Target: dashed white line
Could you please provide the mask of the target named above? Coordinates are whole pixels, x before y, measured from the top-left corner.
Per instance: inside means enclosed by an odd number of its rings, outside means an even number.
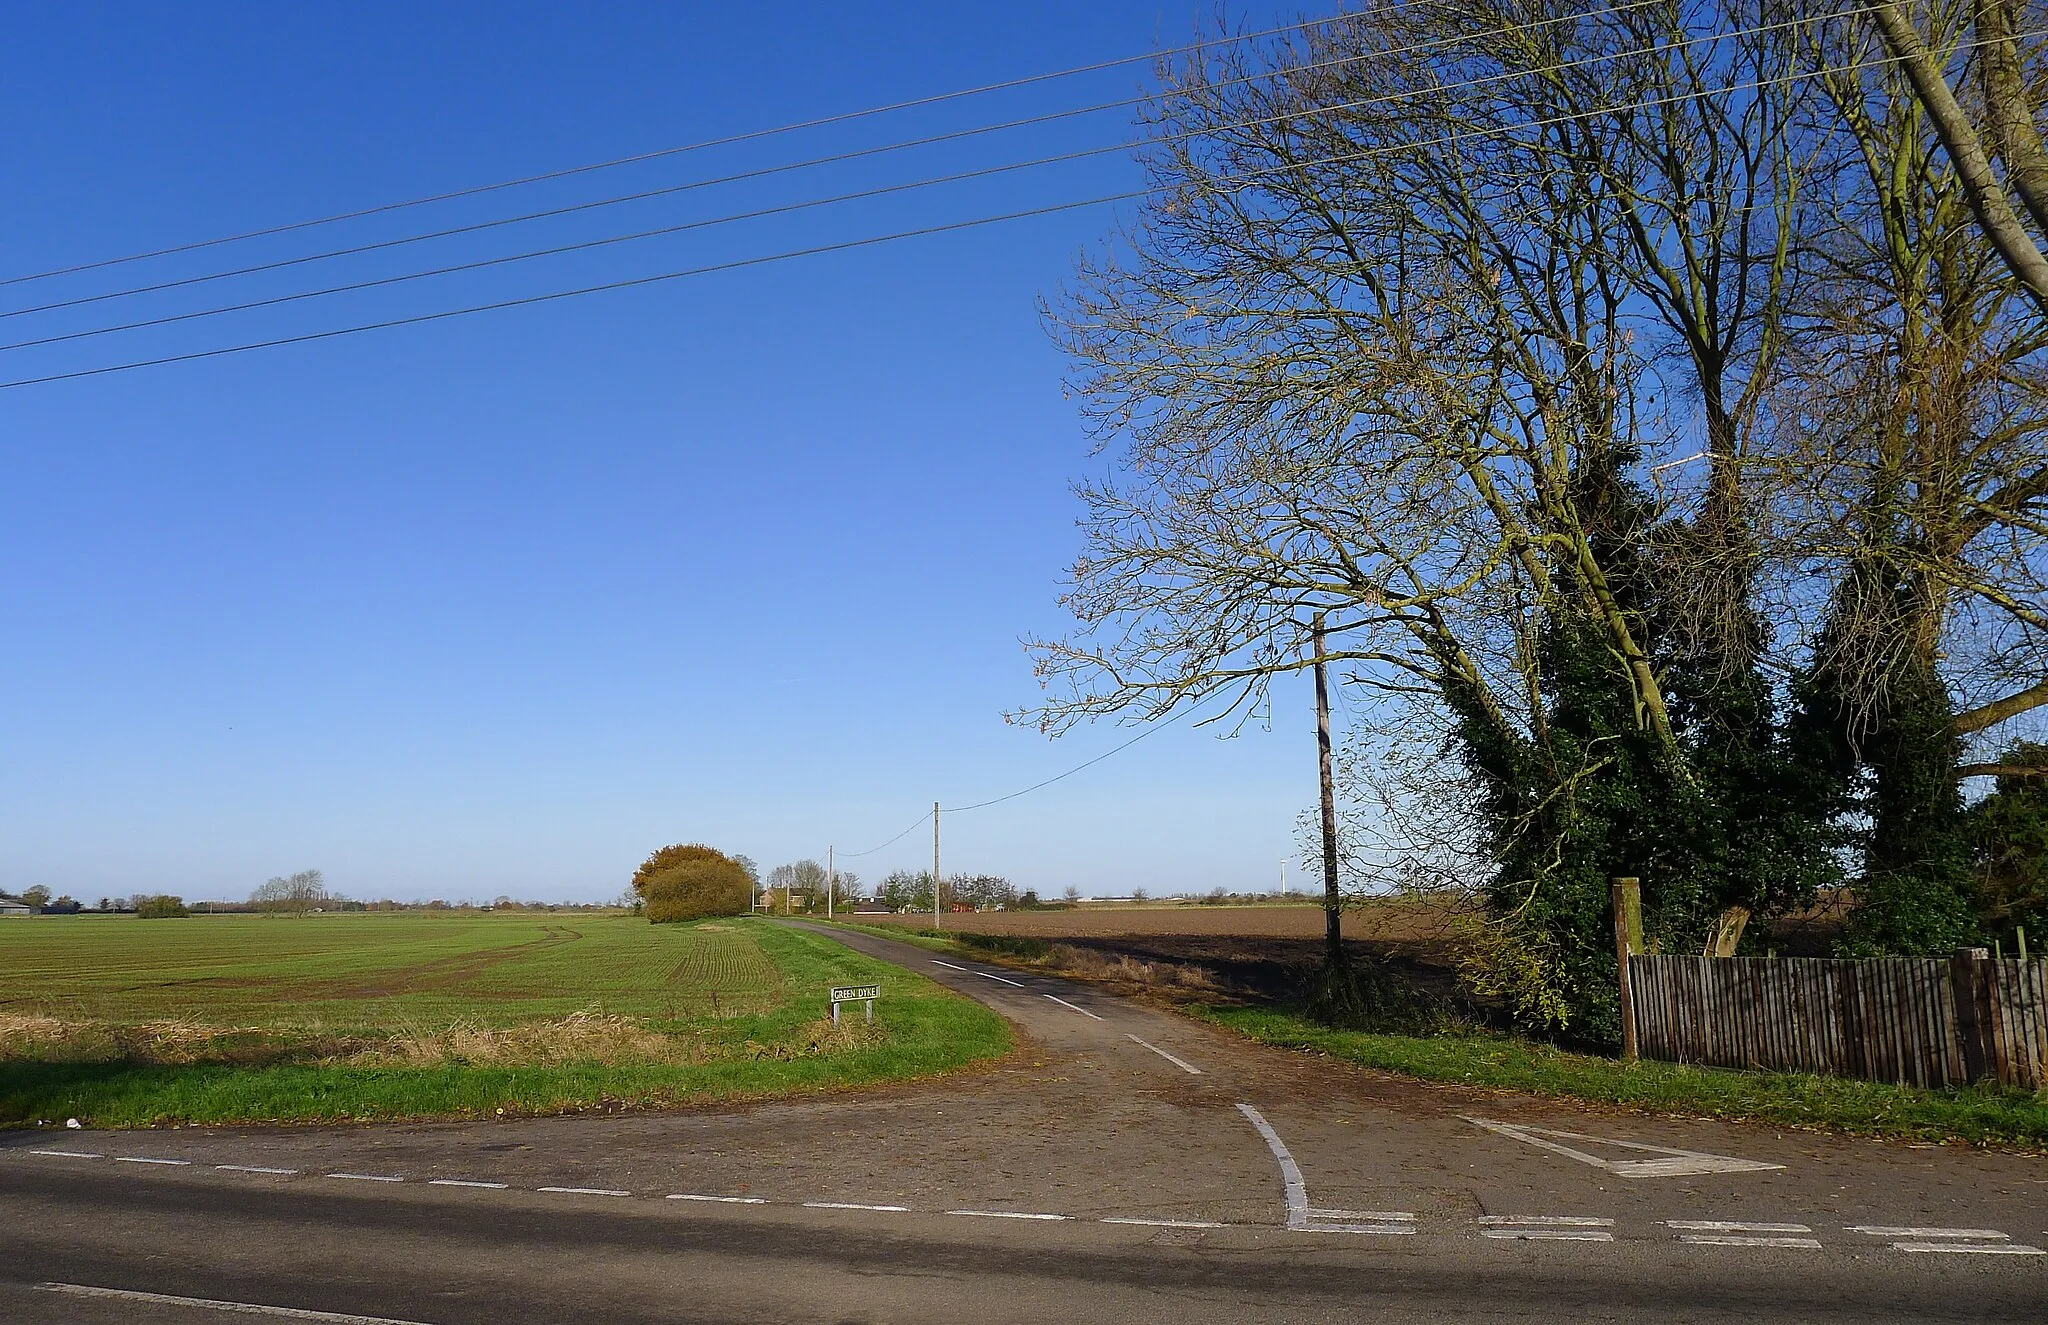
[[[105,1158],[103,1154],[87,1152],[77,1152],[58,1150],[30,1150],[29,1154],[41,1156],[88,1159],[98,1159]]]
[[[1103,1217],[1099,1222],[1110,1224],[1189,1229],[1206,1229],[1227,1227],[1223,1223],[1212,1221],[1162,1219],[1132,1217]]]
[[[2048,1254],[2039,1248],[2022,1244],[2004,1243],[1977,1244],[1950,1242],[1912,1242],[1903,1241],[1890,1244],[1895,1250],[1914,1253],[1934,1253],[2039,1256]]]
[[[382,1175],[375,1175],[347,1172],[335,1172],[324,1175],[331,1179],[363,1181],[390,1183],[400,1183],[406,1180],[402,1176]]]
[[[803,1207],[815,1209],[833,1209],[890,1212],[908,1212],[910,1208],[898,1205],[873,1204],[842,1202],[803,1202]]]
[[[1679,1242],[1689,1245],[1819,1250],[1823,1244],[1811,1237],[1716,1234],[1680,1234]]]
[[[1307,1211],[1310,1218],[1315,1219],[1381,1222],[1414,1222],[1417,1217],[1413,1212],[1399,1211],[1358,1211],[1339,1209],[1311,1208]]]
[[[2007,1240],[2009,1235],[1998,1230],[1899,1226],[1848,1226],[1848,1231],[1881,1238],[1928,1239],[1942,1238]]]
[[[510,1187],[507,1183],[477,1180],[448,1179],[430,1179],[427,1185],[435,1185],[466,1188],[497,1190],[506,1190]]]
[[[1043,996],[1072,1010],[1096,1020],[1101,1021],[1105,1019],[1090,1011],[1050,994],[1044,994]]]
[[[298,1174],[298,1169],[245,1165],[221,1164],[214,1166],[216,1170],[280,1176],[289,1176]]]
[[[1390,1224],[1312,1223],[1289,1226],[1289,1231],[1311,1233],[1336,1233],[1388,1236],[1415,1235],[1418,1231],[1415,1225],[1402,1223]]]
[[[1668,1220],[1663,1222],[1672,1229],[1716,1233],[1797,1234],[1806,1234],[1812,1231],[1808,1225],[1795,1223],[1774,1223],[1735,1221],[1693,1220]]]
[[[600,1189],[580,1187],[543,1186],[535,1189],[541,1193],[613,1197],[623,1198],[633,1196],[632,1191],[613,1189]]]
[[[769,1203],[766,1198],[739,1196],[726,1196],[682,1193],[669,1195],[664,1199],[712,1203],[747,1204],[752,1205]]]
[[[1179,1067],[1189,1074],[1199,1075],[1203,1074],[1201,1069],[1195,1067],[1184,1060],[1132,1034],[1127,1034],[1127,1038]]]
[[[190,1166],[191,1161],[185,1160],[142,1157],[116,1156],[114,1162],[119,1162],[165,1166]]]
[[[328,1323],[332,1325],[420,1325],[420,1323],[389,1318],[303,1309],[261,1304],[197,1298],[111,1288],[55,1282],[46,1282],[36,1286],[42,1290],[71,1296],[209,1309],[214,1311],[268,1316]]]
[[[1611,1242],[1614,1236],[1607,1230],[1615,1224],[1611,1218],[1584,1216],[1510,1216],[1495,1215],[1479,1217],[1481,1237],[1499,1240],[1554,1240]]]
[[[1008,985],[1019,988],[1026,988],[1021,982],[987,972],[975,970],[970,972],[979,976]]]
[[[1065,1221],[1071,1217],[1062,1214],[962,1209],[946,1211],[947,1215],[958,1216],[1041,1221]]]
[[[963,973],[972,973],[966,968],[936,959],[931,959],[933,965]]]

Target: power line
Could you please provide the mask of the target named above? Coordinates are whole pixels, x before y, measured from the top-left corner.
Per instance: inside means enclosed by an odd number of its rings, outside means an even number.
[[[933,812],[927,811],[915,822],[879,846],[855,853],[840,853],[840,858],[854,859],[874,854],[894,844],[902,838],[931,820]]]
[[[332,329],[34,377],[0,381],[0,391],[316,341],[508,309],[861,248],[1126,201],[1161,191],[1161,187],[1150,187],[953,222],[546,293]],[[1217,186],[1241,185],[1268,175],[1362,160],[1397,151],[1415,151],[1476,138],[1493,138],[1609,113],[1625,107],[1606,105],[1493,129],[1456,132],[1428,140],[1390,144],[1353,153],[1219,178],[1211,183]],[[1645,108],[1779,85],[1896,62],[1890,55],[1875,59],[1629,103],[1628,108]],[[2045,34],[2046,28],[2016,35],[2023,40]]]
[[[982,802],[954,808],[951,813],[962,813],[992,806],[1016,799],[1063,780],[1107,759],[1181,720],[1196,710],[1193,705],[1164,721],[1149,725],[1137,735],[1105,752],[1054,776],[1017,791]]]
[[[1536,71],[1515,70],[1373,98],[1365,98],[1255,119],[1232,121],[1135,143],[1122,142],[742,212],[501,256],[180,313],[0,344],[0,352],[39,347],[406,283],[665,236],[1037,168],[1126,151],[1143,146],[1183,141],[1221,131],[1261,127],[1302,117],[1384,106],[1418,96],[1460,90],[1528,76]],[[1556,67],[1568,69],[1649,55],[1830,19],[1852,11],[1845,11],[1685,39],[1650,47],[1586,57]]]
[[[1375,9],[1288,24],[1250,33],[1219,37],[1139,54],[760,129],[563,169],[214,238],[13,277],[0,278],[0,287],[74,274],[287,233],[651,161],[985,95],[1226,45],[1365,19],[1380,10]]]
[[[137,296],[256,274],[565,216],[955,141],[1143,104],[1158,97],[1150,94],[962,129],[589,201],[231,269],[1,311],[0,320]],[[1478,34],[1462,34],[1290,67],[1289,73],[1313,72],[1371,60],[1380,60],[1466,42]],[[1565,22],[1625,12],[1659,2],[1655,0],[1628,0],[1599,10],[1559,16],[1523,26],[1520,30],[1531,31]],[[1270,76],[1261,74],[1204,85],[1209,90],[1242,86]],[[1841,16],[1835,13],[1796,21],[1807,22]],[[1126,144],[1100,149],[1100,153],[1120,151]],[[1321,112],[1345,107],[1322,107]]]

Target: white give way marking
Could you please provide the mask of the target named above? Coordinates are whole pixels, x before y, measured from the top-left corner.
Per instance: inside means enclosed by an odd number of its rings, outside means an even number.
[[[1236,1107],[1266,1141],[1281,1170],[1286,1211],[1286,1228],[1298,1232],[1323,1232],[1386,1235],[1413,1235],[1416,1231],[1413,1212],[1369,1212],[1315,1209],[1309,1206],[1306,1185],[1298,1165],[1277,1132],[1258,1110],[1248,1103],[1240,1103]],[[1373,1222],[1320,1222],[1329,1219],[1368,1220]]]
[[[419,1323],[383,1317],[302,1309],[263,1304],[197,1298],[130,1290],[47,1281],[36,1286],[44,1291],[85,1298],[97,1298],[141,1304],[164,1305],[209,1310],[222,1313],[260,1315],[306,1321],[324,1322],[328,1325],[419,1325]]]
[[[1784,1165],[1532,1126],[1465,1116],[1465,1120],[1501,1135],[1604,1170],[1623,1178],[1667,1177],[1783,1169]],[[1609,1159],[1560,1143],[1567,1140],[1652,1154],[1660,1158],[1644,1159]]]

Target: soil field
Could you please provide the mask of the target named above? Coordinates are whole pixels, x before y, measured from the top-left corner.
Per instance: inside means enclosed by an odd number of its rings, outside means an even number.
[[[1210,906],[1206,905],[1158,905],[1123,907],[1083,907],[1043,911],[959,913],[941,918],[945,930],[1056,939],[1171,936],[1320,939],[1324,932],[1325,913],[1319,906],[1297,905]],[[1348,907],[1342,914],[1342,932],[1347,939],[1393,944],[1433,946],[1442,940],[1449,914],[1443,907],[1390,899]],[[852,917],[857,923],[898,925],[913,929],[929,928],[930,914],[861,914]]]

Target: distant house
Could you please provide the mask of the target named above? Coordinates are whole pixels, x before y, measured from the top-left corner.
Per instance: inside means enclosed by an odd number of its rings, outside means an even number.
[[[0,894],[0,917],[19,916],[29,916],[35,914],[35,909],[16,897]]]

